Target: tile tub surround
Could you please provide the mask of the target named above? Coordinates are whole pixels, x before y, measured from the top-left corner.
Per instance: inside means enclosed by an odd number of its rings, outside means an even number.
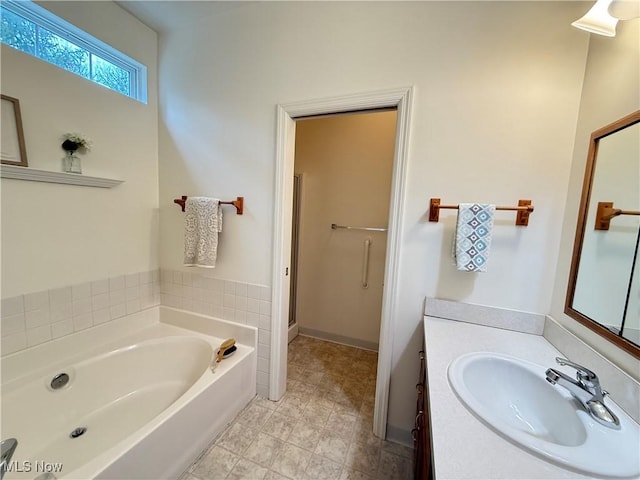
[[[164,305],[210,316],[258,328],[258,357],[257,390],[259,395],[268,397],[271,332],[271,287],[210,277],[201,269],[186,271],[160,269],[160,303]]]
[[[463,354],[479,351],[489,351],[510,355],[543,365],[555,366],[555,357],[561,354],[542,336],[425,316],[424,321],[433,454],[436,478],[440,480],[460,479],[547,479],[552,480],[590,478],[547,462],[517,446],[496,433],[480,421],[457,399],[448,382],[447,369],[451,361]]]
[[[257,397],[226,429],[183,476],[181,480],[238,479],[263,480],[350,480],[404,480],[412,477],[412,449],[381,440],[372,434],[372,423],[377,353],[302,336],[298,336],[289,346],[287,393],[279,402],[273,402]]]
[[[1,351],[3,356],[90,328],[160,304],[160,281],[159,270],[151,270],[112,277],[79,284],[30,293],[3,299],[0,313],[2,342]]]

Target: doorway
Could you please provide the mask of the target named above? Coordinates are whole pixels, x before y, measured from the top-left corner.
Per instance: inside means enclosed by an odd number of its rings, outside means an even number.
[[[314,115],[397,107],[397,132],[394,156],[384,281],[385,286],[383,295],[378,354],[373,429],[374,434],[381,438],[386,437],[386,424],[391,373],[393,337],[399,272],[399,258],[405,190],[412,88],[408,87],[351,95],[277,105],[277,128],[273,256],[271,348],[269,383],[269,399],[279,400],[286,392],[289,302],[293,187],[292,181],[294,170],[296,118]]]
[[[289,313],[289,341],[296,337],[291,322],[304,335],[377,352],[380,330],[389,207],[397,122],[397,110],[393,108],[296,119],[295,157],[293,185],[291,277]]]

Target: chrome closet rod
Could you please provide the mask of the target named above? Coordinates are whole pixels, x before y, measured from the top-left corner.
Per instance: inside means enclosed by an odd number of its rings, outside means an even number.
[[[331,224],[331,229],[336,230],[334,229],[338,229],[359,230],[368,231],[387,232],[389,230],[386,228],[369,227],[351,226],[346,226],[334,224]]]

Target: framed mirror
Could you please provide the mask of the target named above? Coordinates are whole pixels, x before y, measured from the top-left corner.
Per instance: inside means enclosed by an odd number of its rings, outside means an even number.
[[[640,265],[638,247],[640,240],[640,110],[592,133],[588,153],[565,307],[565,313],[640,359]]]
[[[19,99],[1,94],[1,115],[0,162],[4,164],[28,167],[24,136],[22,126],[22,122]]]

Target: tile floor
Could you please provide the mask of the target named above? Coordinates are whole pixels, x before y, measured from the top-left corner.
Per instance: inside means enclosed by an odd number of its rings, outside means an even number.
[[[278,403],[256,397],[186,472],[181,480],[287,480],[403,480],[412,478],[412,450],[404,446],[381,440],[372,434],[377,353],[302,336],[298,336],[289,344],[287,392]]]

